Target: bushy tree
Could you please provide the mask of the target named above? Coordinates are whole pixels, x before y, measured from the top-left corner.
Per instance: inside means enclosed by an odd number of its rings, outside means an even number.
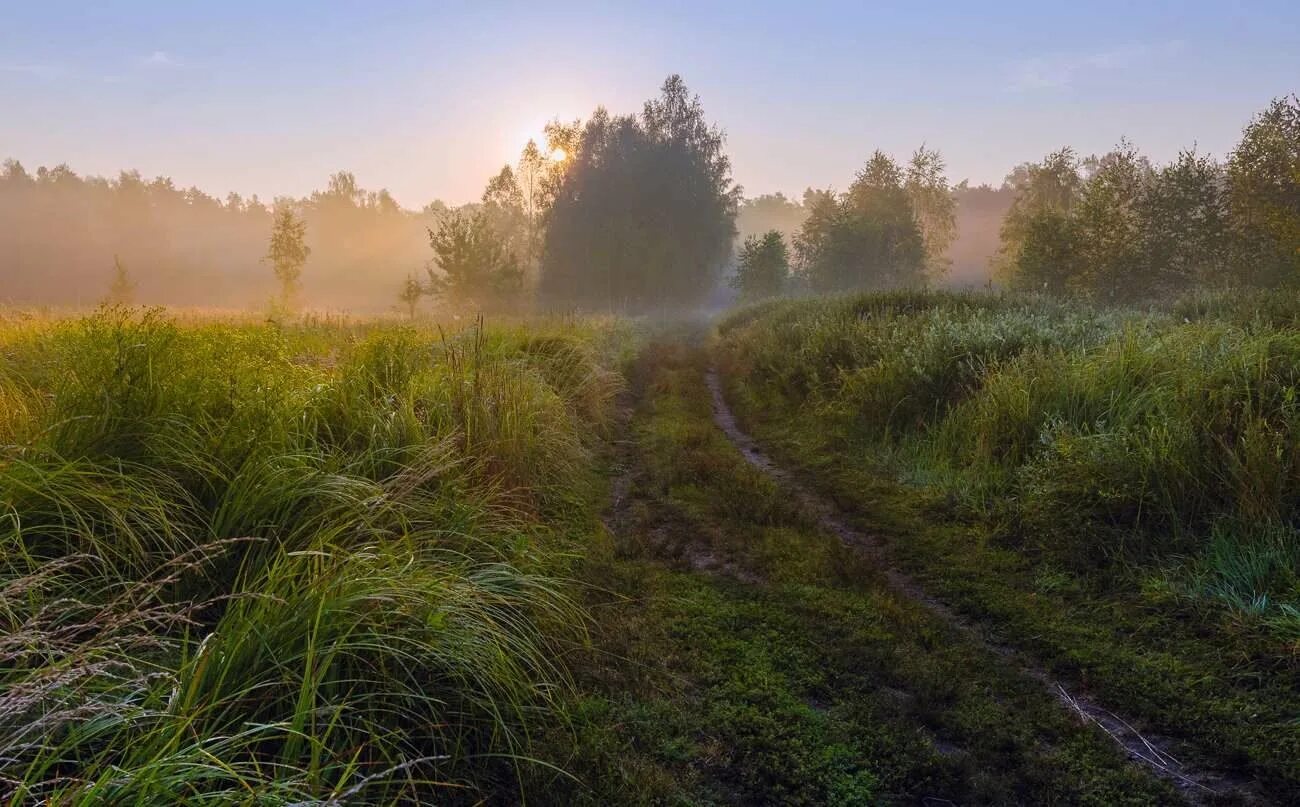
[[[522,276],[516,257],[494,229],[487,215],[481,211],[473,214],[459,212],[448,215],[436,229],[429,229],[430,244],[435,256],[427,271],[429,277],[428,292],[457,306],[504,307],[513,303],[519,289]]]
[[[1229,158],[1227,167],[1228,195],[1242,279],[1261,285],[1300,284],[1300,100],[1295,95],[1275,100],[1246,127],[1240,142]]]
[[[1173,292],[1184,290],[1194,285],[1224,286],[1234,282],[1230,264],[1229,214],[1223,168],[1210,158],[1191,151],[1183,151],[1173,163],[1163,167],[1152,176],[1139,203],[1139,214],[1142,224],[1142,252],[1145,269],[1155,290]]]
[[[1068,148],[1049,154],[1041,163],[1020,167],[1009,181],[1017,187],[1017,197],[1002,226],[1003,276],[1016,287],[1059,293],[1082,292],[1106,300],[1129,300],[1152,295],[1166,279],[1160,269],[1152,264],[1146,245],[1146,236],[1156,176],[1146,159],[1127,140],[1105,155],[1079,162]]]
[[[805,200],[808,216],[795,243],[802,274],[812,288],[819,291],[921,285],[925,280],[925,244],[912,201],[904,186],[904,173],[891,158],[877,150],[859,173],[847,192],[838,196],[828,191],[808,193]]]
[[[291,311],[297,304],[301,289],[301,275],[312,250],[306,244],[306,222],[296,215],[291,205],[281,202],[275,210],[270,241],[265,259],[271,263],[280,286],[280,304]]]
[[[527,248],[527,225],[523,195],[511,166],[507,165],[489,180],[481,197],[482,211],[498,238],[508,250],[517,256],[523,254]]]
[[[1148,161],[1128,141],[1122,141],[1115,149],[1099,158],[1081,190],[1077,204],[1071,212],[1074,243],[1079,251],[1077,263],[1079,287],[1100,298],[1110,300],[1131,300],[1148,296],[1156,290],[1157,272],[1149,271],[1142,248],[1144,224],[1141,214],[1141,201],[1150,184],[1152,171]]]
[[[923,145],[914,152],[907,165],[904,187],[913,208],[921,234],[927,274],[932,279],[938,279],[946,273],[950,264],[948,252],[956,236],[956,200],[945,173],[946,166],[940,153]]]
[[[773,193],[743,200],[739,205],[736,222],[738,236],[741,241],[751,236],[761,236],[772,230],[779,231],[788,240],[797,235],[808,214],[807,209],[797,200],[787,198],[783,193]]]
[[[690,95],[681,77],[674,75],[665,80],[659,96],[646,103],[640,115],[614,116],[599,108],[579,131],[556,123],[547,135],[569,155],[562,172],[557,173],[548,212],[540,284],[543,299],[551,304],[638,311],[673,306],[691,306],[704,301],[731,252],[739,190],[733,185],[722,133],[707,122],[699,99]]]
[[[1046,268],[1039,262],[1046,251],[1035,248],[1035,256],[1029,265],[1022,264],[1022,256],[1032,235],[1054,233],[1058,243],[1065,230],[1055,218],[1068,219],[1079,194],[1083,181],[1079,168],[1079,162],[1072,149],[1066,147],[1047,155],[1042,162],[1019,165],[1008,177],[1005,184],[1014,192],[1015,198],[1002,223],[1000,230],[1001,247],[994,259],[994,275],[1010,285],[1018,287],[1038,288],[1044,285],[1056,286],[1059,279],[1040,275]],[[1059,271],[1051,270],[1050,274],[1060,275]]]
[[[739,292],[741,300],[747,302],[777,296],[784,291],[789,278],[790,267],[788,250],[781,232],[772,230],[760,236],[752,235],[745,239],[739,254],[736,272],[729,284]]]
[[[1018,288],[1060,295],[1078,289],[1082,273],[1077,230],[1072,219],[1064,212],[1047,208],[1030,213],[1021,224],[1021,245],[1016,258],[1014,281]]]

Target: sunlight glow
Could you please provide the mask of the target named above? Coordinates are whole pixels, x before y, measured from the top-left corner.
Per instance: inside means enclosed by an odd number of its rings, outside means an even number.
[[[562,162],[567,159],[568,155],[565,149],[556,147],[550,154],[550,159],[557,162]]]

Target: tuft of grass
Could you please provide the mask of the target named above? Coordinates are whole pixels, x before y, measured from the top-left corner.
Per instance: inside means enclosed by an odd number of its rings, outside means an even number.
[[[563,658],[588,624],[565,579],[593,526],[594,459],[622,381],[613,368],[625,336],[614,322],[574,320],[458,330],[324,319],[292,324],[180,319],[155,311],[104,309],[89,317],[0,324],[0,397],[7,404],[0,428],[0,790],[10,802],[277,803],[314,800],[385,803],[403,799],[477,800],[515,789],[537,729],[556,720],[556,700],[572,686]]]

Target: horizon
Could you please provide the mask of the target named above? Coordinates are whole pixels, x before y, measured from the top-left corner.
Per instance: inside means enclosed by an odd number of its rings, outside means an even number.
[[[251,5],[234,3],[215,14],[132,3],[70,15],[61,3],[21,6],[0,38],[0,97],[12,122],[0,150],[29,169],[66,163],[78,174],[111,177],[125,169],[212,194],[306,197],[337,171],[351,171],[364,189],[387,189],[408,210],[438,199],[454,206],[478,199],[485,182],[552,119],[586,119],[598,105],[618,114],[637,111],[667,74],[680,73],[726,135],[735,180],[749,198],[778,192],[797,200],[805,188],[845,188],[874,148],[902,159],[923,143],[942,152],[952,181],[997,187],[1015,166],[1066,145],[1082,154],[1103,153],[1125,137],[1158,164],[1191,147],[1222,160],[1253,115],[1272,98],[1292,92],[1300,54],[1293,46],[1300,10],[1274,2],[1228,13],[1203,3],[1127,10],[1121,32],[1111,26],[1120,6],[1104,3],[1085,16],[1072,7],[1011,6],[976,16],[950,11],[945,30],[929,30],[931,17],[912,9],[865,9],[828,4],[783,17],[772,4],[695,8],[691,19],[638,4],[631,9],[487,10],[454,3],[438,9],[403,3],[366,11],[340,4],[282,6],[250,21]],[[1046,44],[1024,45],[1041,34]]]

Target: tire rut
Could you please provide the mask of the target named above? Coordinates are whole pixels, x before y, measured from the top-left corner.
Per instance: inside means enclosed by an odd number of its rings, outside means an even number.
[[[892,564],[880,539],[853,527],[837,505],[808,488],[794,473],[774,462],[740,426],[726,401],[721,377],[716,368],[709,368],[705,379],[713,400],[713,421],[750,464],[779,483],[822,528],[870,558],[894,590],[928,609],[954,629],[1010,663],[1041,686],[1080,721],[1098,726],[1132,761],[1172,784],[1192,804],[1212,804],[1227,800],[1251,804],[1269,803],[1254,781],[1216,769],[1186,743],[1136,728],[1140,721],[1124,717],[1107,708],[1074,685],[1060,681],[1020,651],[993,638],[981,624],[963,616],[928,593],[920,583]]]

